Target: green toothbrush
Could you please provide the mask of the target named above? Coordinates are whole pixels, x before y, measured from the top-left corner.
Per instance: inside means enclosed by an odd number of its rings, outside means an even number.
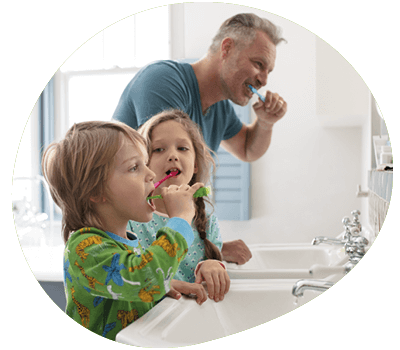
[[[193,197],[196,198],[200,197],[207,196],[211,193],[211,191],[210,187],[201,187],[194,193]],[[147,200],[154,199],[162,199],[162,195],[155,195],[157,196],[153,196],[147,197]]]

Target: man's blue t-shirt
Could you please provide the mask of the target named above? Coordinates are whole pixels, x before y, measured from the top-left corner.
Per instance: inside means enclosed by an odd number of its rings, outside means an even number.
[[[196,76],[190,64],[169,60],[153,62],[140,70],[134,77],[125,89],[112,118],[118,120],[136,129],[148,119],[165,109],[176,108],[180,109],[189,115],[191,119],[199,125],[206,143],[212,150],[217,151],[221,141],[226,140],[236,135],[242,127],[242,123],[237,116],[232,106],[228,100],[221,101],[211,106],[204,116],[202,111],[199,88]]]

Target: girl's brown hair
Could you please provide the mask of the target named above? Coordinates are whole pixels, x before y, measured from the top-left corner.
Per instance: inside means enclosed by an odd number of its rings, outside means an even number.
[[[70,234],[84,227],[102,227],[101,219],[94,209],[94,204],[91,198],[98,198],[106,194],[106,182],[109,178],[115,156],[126,137],[135,145],[146,147],[145,141],[139,133],[125,124],[118,122],[111,122],[91,121],[75,124],[69,129],[64,139],[59,142],[54,142],[48,146],[43,155],[42,162],[42,172],[49,185],[52,198],[62,211],[62,227],[64,243],[68,240]]]
[[[188,185],[192,185],[199,181],[206,185],[210,183],[211,175],[211,171],[215,171],[215,162],[212,156],[213,151],[206,145],[201,132],[197,124],[192,121],[186,113],[178,109],[168,109],[152,117],[141,126],[138,131],[146,139],[149,158],[151,157],[152,149],[151,145],[152,133],[155,127],[164,122],[172,120],[177,122],[182,125],[185,130],[188,134],[193,144],[195,152],[195,157],[198,170],[193,176]],[[206,227],[208,222],[205,207],[205,201],[212,205],[207,197],[200,197],[195,199],[196,213],[194,219],[195,226],[200,236],[204,240],[205,248],[205,254],[208,259],[222,260],[222,256],[220,251],[212,242],[207,239]]]

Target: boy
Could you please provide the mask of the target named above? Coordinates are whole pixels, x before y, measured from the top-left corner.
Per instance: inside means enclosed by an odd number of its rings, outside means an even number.
[[[114,341],[118,332],[150,310],[170,289],[170,282],[193,240],[193,232],[190,225],[195,213],[192,194],[204,184],[198,183],[192,186],[171,186],[163,189],[162,194],[171,219],[167,226],[158,230],[157,239],[146,251],[142,249],[135,235],[126,231],[128,220],[149,222],[156,207],[145,199],[154,191],[154,174],[147,166],[147,154],[145,140],[133,129],[119,122],[84,122],[72,126],[62,141],[50,145],[44,153],[42,167],[53,198],[63,213],[63,234],[66,245],[64,255],[64,283],[67,300],[66,313],[76,321],[92,331]]]

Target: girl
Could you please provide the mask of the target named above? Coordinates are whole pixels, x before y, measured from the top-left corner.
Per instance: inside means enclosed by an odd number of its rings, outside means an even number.
[[[149,168],[155,172],[157,181],[165,177],[168,172],[175,170],[178,174],[162,183],[156,190],[155,194],[161,191],[165,186],[172,185],[194,184],[198,181],[205,183],[209,182],[211,168],[215,167],[215,163],[197,125],[183,112],[176,109],[171,109],[160,113],[148,120],[139,130],[147,141],[147,146],[150,159]],[[208,299],[201,282],[205,277],[210,298],[216,301],[222,300],[229,289],[230,281],[224,266],[221,262],[222,258],[220,250],[222,245],[217,218],[213,215],[206,214],[205,207],[206,196],[195,199],[196,214],[192,226],[195,233],[195,239],[193,245],[189,247],[188,255],[180,264],[172,284],[173,290],[168,294],[179,299],[180,293],[187,294],[196,294],[199,305]],[[157,229],[163,226],[168,222],[168,214],[163,200],[155,199],[154,203],[156,211],[151,222],[144,224],[130,222],[128,228],[136,233],[143,246],[148,246],[154,241]],[[198,263],[204,267],[203,271],[205,275],[197,274]]]
[[[130,219],[145,222],[151,220],[155,208],[145,200],[154,190],[155,173],[146,166],[148,157],[144,139],[136,131],[119,122],[85,122],[73,126],[67,133],[65,139],[48,147],[43,156],[42,169],[51,190],[52,197],[63,212],[63,233],[66,244],[64,254],[64,279],[67,302],[66,313],[76,321],[97,334],[114,340],[118,332],[151,309],[170,289],[170,280],[176,273],[179,263],[186,255],[187,249],[193,241],[193,234],[190,224],[195,213],[192,194],[204,184],[197,183],[192,186],[171,186],[162,188],[163,202],[169,216],[173,217],[167,225],[159,230],[153,244],[143,251],[135,235],[125,230]]]

